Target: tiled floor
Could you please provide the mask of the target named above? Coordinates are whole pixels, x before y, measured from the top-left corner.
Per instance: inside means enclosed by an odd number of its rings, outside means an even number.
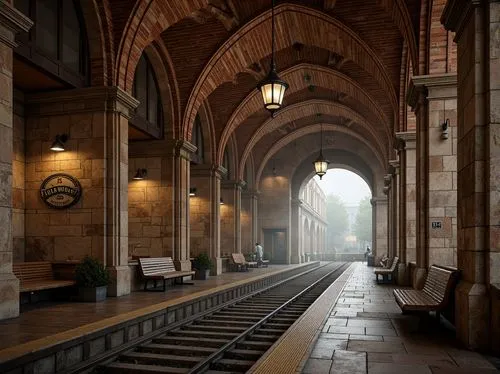
[[[363,264],[359,264],[347,284],[331,313],[302,372],[309,374],[333,373],[338,374],[478,374],[500,373],[491,363],[480,354],[460,349],[451,331],[431,320],[419,328],[419,319],[415,316],[403,315],[392,295],[393,286],[383,285],[376,285],[372,269]]]

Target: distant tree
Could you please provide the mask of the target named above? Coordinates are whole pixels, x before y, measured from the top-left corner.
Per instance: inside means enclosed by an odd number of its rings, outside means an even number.
[[[348,214],[345,206],[341,198],[335,195],[329,195],[327,198],[327,203],[326,212],[328,225],[327,232],[327,250],[331,250],[334,248],[340,249],[339,247],[343,245],[344,239],[344,235],[348,229]]]
[[[372,209],[369,197],[365,197],[360,201],[358,210],[355,221],[354,227],[354,231],[358,241],[359,242],[363,241],[367,243],[372,241]]]

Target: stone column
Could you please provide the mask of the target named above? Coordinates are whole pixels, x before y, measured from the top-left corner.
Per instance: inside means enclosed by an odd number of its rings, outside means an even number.
[[[438,264],[452,266],[456,265],[456,167],[456,74],[443,74],[439,75],[417,76],[413,77],[410,86],[410,103],[416,111],[421,131],[417,135],[417,156],[417,181],[424,180],[418,185],[417,194],[420,198],[419,213],[417,235],[417,262],[419,278],[415,279],[417,286],[422,284],[427,267],[432,264]],[[448,123],[446,131],[442,123]],[[418,236],[419,231],[424,232]]]
[[[241,226],[240,222],[241,206],[241,190],[242,186],[240,182],[236,181],[229,181],[225,180],[221,182],[222,191],[221,195],[224,199],[224,204],[222,208],[224,211],[221,217],[221,247],[224,252],[230,251],[232,253],[241,253]]]
[[[399,198],[398,217],[399,221],[398,228],[398,242],[399,248],[398,253],[400,260],[398,267],[398,285],[411,285],[410,274],[408,270],[408,262],[414,262],[416,258],[415,247],[415,222],[416,218],[415,195],[415,134],[414,132],[396,132],[398,155],[400,163],[399,172]]]
[[[173,180],[173,203],[174,207],[173,234],[174,244],[173,251],[173,259],[177,270],[187,271],[191,270],[190,251],[189,202],[190,172],[190,154],[196,151],[196,147],[187,141],[177,141],[173,150],[172,164]]]
[[[13,64],[13,50],[16,46],[15,37],[17,32],[29,30],[33,24],[31,20],[3,1],[0,4],[0,93],[0,106],[2,115],[0,117],[0,169],[0,225],[1,229],[0,238],[0,296],[0,320],[19,316],[19,282],[12,272],[12,158],[13,136],[13,84],[12,80]]]
[[[241,244],[242,252],[250,252],[254,251],[255,243],[257,240],[256,229],[257,219],[256,214],[258,194],[255,190],[242,190],[241,194],[242,204],[242,210],[245,206],[246,214],[248,215],[247,219],[248,221],[245,234],[243,231],[244,227],[243,222],[241,224],[242,229]]]
[[[416,142],[416,132],[400,132],[395,134],[399,142],[398,151],[400,163],[400,176],[399,180],[400,184],[400,198],[399,217],[400,221],[399,228],[399,241],[401,262],[404,264],[416,261],[416,207],[415,203],[416,199],[416,156],[415,152]]]
[[[400,184],[399,186],[400,173],[399,175],[400,167],[399,160],[390,160],[389,162],[390,166],[389,170],[391,174],[391,183],[392,199],[393,203],[392,205],[392,209],[390,213],[393,217],[392,222],[391,238],[392,238],[393,255],[399,257],[400,248],[399,243],[399,238],[398,234],[399,230],[399,222],[400,190],[399,192]]]
[[[382,197],[374,197],[371,199],[372,209],[372,224],[373,248],[372,250],[375,257],[377,259],[384,254],[388,254],[388,239],[387,235],[388,229],[387,225],[388,221],[388,202],[386,196]]]
[[[291,264],[297,264],[301,263],[301,250],[300,239],[301,237],[300,232],[302,231],[301,226],[301,217],[300,212],[302,203],[302,199],[292,199],[291,202]]]
[[[468,347],[474,349],[488,349],[491,336],[499,331],[491,331],[490,308],[492,304],[490,300],[491,284],[500,284],[500,194],[499,190],[500,178],[500,77],[500,4],[498,0],[481,1],[448,0],[441,19],[447,29],[456,32],[455,39],[458,45],[458,200],[458,266],[461,271],[462,279],[456,290],[456,329],[458,338]]]
[[[387,253],[388,257],[393,258],[396,254],[397,249],[396,249],[394,241],[395,220],[394,211],[396,202],[395,200],[396,192],[394,188],[393,178],[393,174],[386,174],[384,177],[384,187],[383,191],[387,198],[387,244],[388,248]]]
[[[193,253],[207,252],[212,260],[213,264],[212,274],[217,275],[222,273],[222,266],[220,240],[220,181],[224,170],[216,165],[198,165],[191,168],[191,185],[197,189],[197,196],[191,199],[193,207],[191,213],[193,220],[190,224],[192,233],[191,242]],[[230,253],[230,251],[225,251],[225,253]]]
[[[53,260],[80,259],[87,255],[95,256],[105,263],[110,270],[112,281],[108,289],[109,296],[120,296],[130,293],[130,277],[128,263],[128,122],[131,112],[139,102],[117,87],[92,87],[88,88],[26,95],[27,138],[26,143],[26,255],[34,260]],[[45,178],[56,173],[67,173],[80,180],[82,187],[82,196],[79,202],[70,208],[58,210],[49,207],[39,198],[39,188]],[[66,152],[53,152],[48,148],[58,134],[68,134],[69,138],[65,145]]]

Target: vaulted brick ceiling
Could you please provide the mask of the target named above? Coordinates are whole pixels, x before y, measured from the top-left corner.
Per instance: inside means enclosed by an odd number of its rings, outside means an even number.
[[[408,45],[411,62],[415,66],[420,0],[296,0],[291,1],[276,1],[277,49],[277,62],[280,73],[291,85],[285,96],[285,105],[294,105],[306,100],[325,100],[342,104],[362,117],[371,128],[368,132],[361,124],[345,116],[328,114],[330,123],[341,124],[350,123],[351,129],[365,137],[386,162],[392,151],[392,133],[397,126],[401,85],[403,47]],[[270,49],[270,0],[188,0],[168,1],[164,7],[163,0],[133,1],[110,0],[115,35],[123,34],[130,14],[147,14],[152,11],[158,12],[170,10],[168,15],[158,14],[149,37],[166,46],[175,73],[179,104],[183,113],[182,133],[189,139],[193,119],[203,102],[211,109],[218,147],[219,162],[229,137],[235,134],[239,154],[242,155],[255,133],[270,116],[262,108],[254,87],[269,69]],[[295,111],[297,117],[281,124],[285,128],[291,124],[296,127],[309,125],[306,114]],[[140,35],[146,28],[139,25],[135,35]],[[265,142],[261,139],[255,145],[266,148]],[[274,139],[279,132],[274,131],[269,139]],[[158,24],[169,26],[161,31]],[[115,38],[115,44],[119,44],[119,38]]]

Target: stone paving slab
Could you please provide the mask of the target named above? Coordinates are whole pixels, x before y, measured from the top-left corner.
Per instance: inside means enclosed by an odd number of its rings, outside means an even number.
[[[431,321],[434,325],[422,325],[419,317],[412,315],[403,315],[392,294],[394,286],[376,284],[373,269],[359,263],[348,281],[336,303],[332,308],[307,361],[301,373],[320,374],[454,374],[489,374],[500,373],[485,357],[475,352],[468,351],[460,348],[452,333],[443,326]]]

